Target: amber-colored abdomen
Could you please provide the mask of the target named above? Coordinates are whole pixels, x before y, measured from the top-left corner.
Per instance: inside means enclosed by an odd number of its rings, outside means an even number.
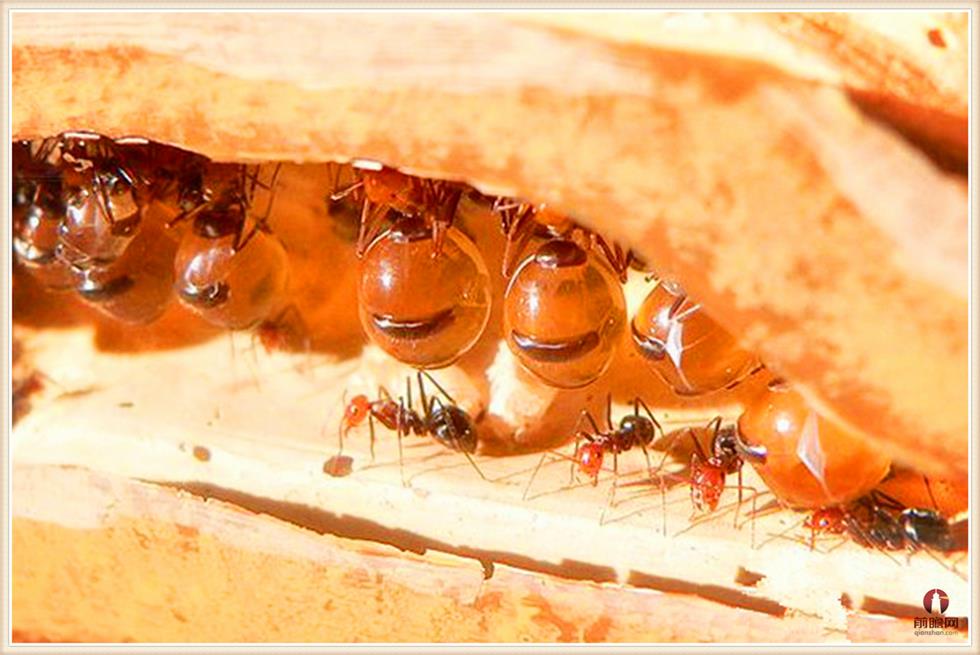
[[[365,333],[386,352],[403,362],[419,368],[440,368],[450,365],[473,346],[485,329],[489,317],[491,296],[489,274],[479,249],[458,229],[449,227],[445,232],[441,248],[435,249],[432,229],[421,217],[401,216],[392,227],[371,243],[362,257],[358,294],[360,318]]]
[[[257,230],[240,250],[235,249],[236,233],[212,237],[190,230],[183,238],[178,249],[175,262],[175,288],[182,302],[200,316],[212,324],[233,329],[242,329],[254,326],[270,316],[283,302],[288,280],[288,257],[282,244],[276,236],[268,232]]]
[[[737,423],[742,440],[751,445],[762,445],[767,451],[764,463],[749,459],[771,491],[787,506],[802,508],[818,508],[846,503],[865,495],[877,486],[889,471],[891,460],[857,435],[819,415],[809,406],[801,395],[780,384],[774,384],[753,400]]]
[[[678,286],[668,282],[661,282],[650,292],[632,321],[632,334],[635,345],[660,377],[679,395],[692,396],[710,393],[737,383],[760,365],[754,355],[740,347],[734,337],[706,314],[697,303],[690,300]]]
[[[508,346],[527,369],[552,386],[564,388],[581,387],[595,380],[608,368],[626,321],[624,295],[610,268],[571,241],[556,239],[542,245],[534,255],[525,259],[511,279],[505,295],[504,327]]]

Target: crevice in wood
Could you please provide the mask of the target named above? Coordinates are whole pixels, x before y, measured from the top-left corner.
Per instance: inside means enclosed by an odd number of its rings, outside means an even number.
[[[966,125],[955,115],[942,113],[904,102],[893,96],[860,89],[849,89],[847,93],[849,98],[864,115],[878,123],[892,129],[911,146],[926,156],[943,171],[967,178],[969,167],[969,152],[965,146],[967,140]],[[954,138],[950,134],[959,134],[961,141]]]
[[[497,563],[528,571],[546,574],[566,579],[602,583],[613,583],[619,581],[615,569],[580,561],[564,560],[556,564],[509,552],[495,551],[465,546],[457,546],[404,530],[391,528],[376,522],[348,515],[339,514],[301,504],[276,501],[201,482],[171,482],[163,483],[145,480],[148,484],[159,484],[181,490],[202,497],[224,501],[253,512],[265,514],[321,534],[329,534],[339,537],[383,544],[420,555],[432,550],[478,561],[483,569],[485,579],[491,579]]]
[[[645,573],[633,571],[626,582],[633,586],[654,589],[660,591],[671,593],[689,594],[734,607],[755,611],[781,617],[786,614],[787,608],[776,601],[742,592],[717,585],[698,584],[678,579],[650,575]]]

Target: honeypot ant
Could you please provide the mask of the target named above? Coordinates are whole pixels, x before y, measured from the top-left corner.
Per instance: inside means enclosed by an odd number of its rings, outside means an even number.
[[[200,206],[178,216],[169,223],[171,227],[182,221],[192,221],[191,228],[181,239],[175,259],[175,285],[178,296],[185,305],[204,319],[216,325],[233,329],[249,328],[266,319],[279,302],[286,289],[288,274],[288,259],[282,243],[273,235],[268,222],[275,196],[274,192],[280,169],[277,164],[268,185],[259,182],[259,169],[250,170],[245,166],[214,166],[211,174],[227,176],[216,190],[209,187]],[[271,194],[264,216],[256,217],[250,215],[255,189],[260,185],[269,189]]]
[[[379,385],[378,398],[372,401],[366,395],[358,394],[346,404],[343,418],[338,429],[339,452],[343,451],[344,438],[351,428],[362,425],[365,419],[369,423],[371,460],[375,457],[375,438],[374,419],[390,430],[395,430],[398,438],[399,466],[402,482],[407,487],[404,472],[402,438],[407,435],[430,436],[447,448],[462,453],[483,480],[487,479],[471,456],[476,450],[478,442],[475,424],[469,414],[459,407],[453,398],[430,374],[424,371],[417,371],[417,380],[422,408],[421,414],[413,408],[412,377],[406,377],[406,393],[395,401],[386,388]],[[440,399],[436,394],[428,396],[425,389],[424,379],[433,384],[445,400]]]
[[[534,254],[524,260],[510,279],[505,293],[504,330],[508,346],[525,368],[550,385],[562,388],[579,388],[593,382],[608,369],[626,321],[625,298],[621,287],[607,267],[597,263],[596,258],[573,241],[565,239],[553,239],[541,245]]]
[[[69,290],[75,282],[67,263],[56,257],[59,234],[59,226],[64,217],[65,207],[62,197],[62,180],[59,170],[33,153],[30,141],[17,141],[12,144],[13,160],[12,218],[13,232],[13,251],[18,262],[46,288],[52,290]]]
[[[397,359],[416,368],[436,369],[450,365],[475,345],[489,321],[491,296],[489,275],[480,251],[468,237],[455,227],[447,227],[442,233],[440,247],[435,245],[435,236],[429,223],[420,215],[399,214],[389,228],[375,239],[363,254],[358,282],[358,305],[360,322],[366,334],[383,350]]]
[[[740,347],[734,337],[704,312],[700,304],[693,302],[678,284],[661,280],[650,292],[633,319],[631,329],[635,347],[651,366],[657,375],[679,395],[694,396],[732,388],[764,367],[754,355]]]
[[[139,231],[148,183],[129,166],[125,152],[112,139],[93,132],[72,131],[42,140],[36,153],[38,160],[51,163],[61,171],[64,179],[63,194],[65,214],[59,225],[58,256],[77,268],[108,265],[119,257]]]
[[[765,483],[782,504],[795,508],[812,509],[844,504],[866,495],[878,485],[891,469],[891,460],[884,454],[866,445],[862,438],[842,426],[817,414],[800,394],[792,389],[781,379],[772,379],[764,390],[754,396],[738,419],[737,428],[739,439],[763,455],[752,460],[753,466]]]

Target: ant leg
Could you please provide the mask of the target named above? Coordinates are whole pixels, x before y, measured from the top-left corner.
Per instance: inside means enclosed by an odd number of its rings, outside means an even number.
[[[375,444],[376,440],[374,419],[373,414],[369,412],[368,418],[369,424],[369,437],[370,459],[372,463],[375,461]]]
[[[612,420],[612,411],[611,392],[607,392],[606,415],[608,430],[612,433],[615,429]]]
[[[654,416],[648,405],[638,396],[635,399],[635,404],[642,408],[657,430],[659,430],[662,438],[666,435],[661,425]]]
[[[890,495],[880,490],[876,489],[871,492],[871,496],[874,502],[881,507],[887,507],[894,510],[899,511],[906,509],[906,506],[897,499]]]
[[[93,172],[93,186],[96,187],[96,197],[100,210],[106,218],[111,227],[115,221],[110,205],[109,193],[101,179],[98,175]]]
[[[333,185],[334,191],[329,194],[329,199],[335,202],[343,199],[358,189],[362,188],[364,184],[362,180],[357,181],[340,190],[336,190],[337,184],[339,184],[340,170],[338,166]]]
[[[411,377],[406,375],[406,389],[407,407],[408,411],[413,411],[414,406],[412,395]],[[423,411],[424,415],[428,418],[428,414],[426,413],[425,400],[424,393],[422,397]]]
[[[399,397],[399,408],[396,423],[396,428],[398,444],[399,462],[400,475],[403,486],[408,487],[404,472],[403,455],[403,432],[402,417],[405,412],[404,399],[403,397]]]
[[[277,163],[274,170],[269,183],[268,188],[270,195],[265,214],[263,215],[262,219],[257,221],[257,225],[261,226],[265,231],[269,231],[268,224],[268,220],[271,215],[272,209],[277,195],[275,191],[276,186],[282,165],[281,163]]]
[[[649,453],[646,446],[640,443],[640,448],[645,458],[646,464],[646,468],[648,479],[652,479],[652,467],[650,458]]]
[[[528,499],[528,494],[532,484],[543,464],[548,453],[544,452],[541,456],[530,477],[526,485],[521,499],[525,501]]]
[[[518,213],[511,223],[507,232],[501,271],[503,277],[508,278],[513,274],[515,260],[522,254],[533,235],[533,214],[530,210]]]
[[[374,240],[380,232],[380,225],[382,220],[387,214],[389,210],[388,206],[384,205],[377,205],[371,201],[365,198],[362,208],[356,251],[357,257],[363,257],[367,248]]]
[[[717,416],[710,421],[706,427],[707,430],[711,432],[711,443],[713,444],[715,439],[719,433],[722,421],[722,416]]]
[[[433,229],[433,258],[441,255],[445,235],[455,218],[456,210],[462,194],[462,189],[441,187],[437,190],[431,190],[431,195],[439,209],[438,214],[432,219]]]
[[[424,417],[428,423],[428,419],[432,416],[424,387],[423,379],[421,371],[417,371],[417,381],[419,389]]]
[[[938,504],[934,495],[932,489],[928,476],[923,475],[923,481],[932,504],[934,510],[938,511],[939,509]]]
[[[421,379],[423,375],[430,383],[432,383],[448,402],[449,403],[455,405],[457,404],[455,400],[438,382],[431,374],[423,370],[419,370],[419,379]]]
[[[609,244],[603,237],[593,232],[590,234],[593,247],[597,246],[605,257],[621,283],[627,282],[628,259],[624,262],[622,254],[622,249],[617,245],[611,248]]]
[[[733,525],[734,528],[739,529],[738,520],[742,502],[743,502],[743,472],[741,466],[738,469],[738,500],[734,514]]]
[[[618,475],[618,453],[613,450],[613,481],[609,493],[607,497],[607,501],[600,516],[600,525],[604,525],[607,511],[615,507],[615,498],[618,485],[619,476]]]
[[[694,431],[688,427],[687,432],[690,436],[694,446],[695,454],[703,461],[707,461],[708,458],[701,444],[695,435]]]
[[[569,486],[574,485],[575,481],[575,467],[578,456],[582,432],[576,431],[575,442],[575,448],[570,463],[570,469]]]
[[[242,236],[245,234],[245,226],[247,221],[243,221],[239,227],[234,241],[232,245],[232,249],[233,253],[237,253],[244,249],[252,239],[260,230],[260,224],[256,219],[253,223],[252,228],[246,236]]]

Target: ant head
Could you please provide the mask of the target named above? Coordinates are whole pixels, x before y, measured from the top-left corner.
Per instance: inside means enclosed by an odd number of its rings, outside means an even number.
[[[813,512],[805,519],[804,526],[810,529],[818,531],[841,531],[843,528],[844,514],[842,509],[838,507],[826,507]]]
[[[358,394],[352,398],[345,408],[343,423],[345,428],[348,428],[359,425],[367,418],[370,412],[370,402],[366,395]]]
[[[736,431],[734,426],[726,426],[718,430],[713,439],[711,445],[713,457],[720,466],[728,473],[732,473],[736,472],[741,468],[743,461],[739,449]]]
[[[363,177],[365,193],[374,203],[387,205],[400,205],[411,196],[413,189],[413,178],[393,168],[383,166],[380,170],[362,172]]]
[[[604,456],[604,451],[600,443],[592,441],[588,441],[579,447],[575,457],[580,470],[595,481],[597,478],[602,467]]]

